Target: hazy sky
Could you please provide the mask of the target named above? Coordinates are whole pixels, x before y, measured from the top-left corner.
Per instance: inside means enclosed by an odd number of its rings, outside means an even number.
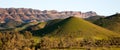
[[[0,7],[3,8],[7,8],[11,7],[18,8],[24,8],[22,7],[26,8],[30,8],[42,10],[52,10],[65,11],[69,10],[74,11],[80,11],[85,12],[90,11],[94,11],[101,15],[111,15],[117,13],[115,12],[120,12],[120,0],[0,0]]]

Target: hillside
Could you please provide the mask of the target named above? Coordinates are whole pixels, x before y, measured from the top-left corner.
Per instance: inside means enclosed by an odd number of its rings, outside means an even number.
[[[44,28],[44,27],[46,24],[46,22],[32,22],[28,23],[24,23],[12,28],[7,27],[9,28],[2,28],[1,27],[0,32],[4,32],[11,31],[9,32],[14,31],[18,31],[16,32],[23,31],[27,31],[38,30]]]
[[[80,18],[74,17],[70,17],[68,18],[63,20],[52,25],[48,27],[45,27],[45,28],[41,30],[33,31],[33,33],[39,34],[43,36],[54,37],[59,37],[57,38],[62,37],[68,37],[68,36],[81,38],[86,39],[105,39],[109,37],[119,36],[117,34],[113,32],[108,30],[95,25]]]
[[[98,20],[94,22],[94,23],[98,25],[106,28],[110,30],[114,31],[118,33],[120,33],[120,14],[118,13],[110,16],[108,16],[105,18],[98,19]]]

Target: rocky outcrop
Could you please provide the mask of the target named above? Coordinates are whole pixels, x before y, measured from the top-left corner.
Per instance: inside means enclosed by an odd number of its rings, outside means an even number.
[[[20,8],[0,8],[0,23],[6,23],[4,22],[9,21],[9,19],[16,21],[23,22],[27,22],[40,21],[45,21],[49,20],[62,18],[66,18],[70,16],[76,16],[82,18],[87,18],[91,16],[96,16],[97,14],[96,13],[91,11],[89,12],[84,13],[77,11],[63,11],[59,12],[55,10],[49,10],[51,11],[45,10],[43,11],[34,9]]]

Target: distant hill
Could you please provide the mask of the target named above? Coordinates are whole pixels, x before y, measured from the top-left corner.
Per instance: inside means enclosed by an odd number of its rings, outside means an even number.
[[[62,20],[49,26],[44,28],[45,29],[34,31],[31,33],[39,34],[43,36],[53,37],[57,37],[57,38],[61,37],[65,37],[69,36],[74,37],[85,39],[106,39],[110,37],[118,36],[117,33],[115,33],[113,32],[98,26],[91,23],[80,18],[76,17],[69,17],[69,18]]]
[[[98,16],[92,16],[84,19],[91,22],[95,22],[97,20],[101,18],[105,18],[105,16],[100,16],[96,15]]]
[[[98,14],[95,12],[91,11],[83,13],[84,12],[76,11],[63,11],[59,12],[55,10],[45,10],[43,11],[35,9],[27,8],[0,8],[0,23],[7,23],[5,22],[10,20],[8,19],[11,19],[15,21],[24,22],[31,22],[42,21],[46,21],[56,19],[62,19],[66,18],[70,16],[77,16],[81,18],[87,18],[91,16],[95,16]]]
[[[106,28],[110,30],[114,31],[118,33],[120,33],[120,14],[118,13],[110,16],[108,16],[105,18],[98,19],[98,20],[94,22],[94,23],[98,25]]]

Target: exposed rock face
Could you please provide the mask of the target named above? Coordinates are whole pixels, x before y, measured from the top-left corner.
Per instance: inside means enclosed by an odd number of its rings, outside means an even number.
[[[11,19],[15,21],[23,22],[27,22],[40,21],[45,21],[55,19],[62,18],[66,18],[70,16],[77,16],[81,18],[87,18],[91,16],[96,16],[97,14],[96,13],[91,11],[89,12],[84,13],[75,11],[65,11],[59,12],[55,10],[49,10],[51,11],[46,10],[42,11],[33,9],[19,8],[0,8],[0,23],[5,23],[5,22],[10,20],[8,19]]]

